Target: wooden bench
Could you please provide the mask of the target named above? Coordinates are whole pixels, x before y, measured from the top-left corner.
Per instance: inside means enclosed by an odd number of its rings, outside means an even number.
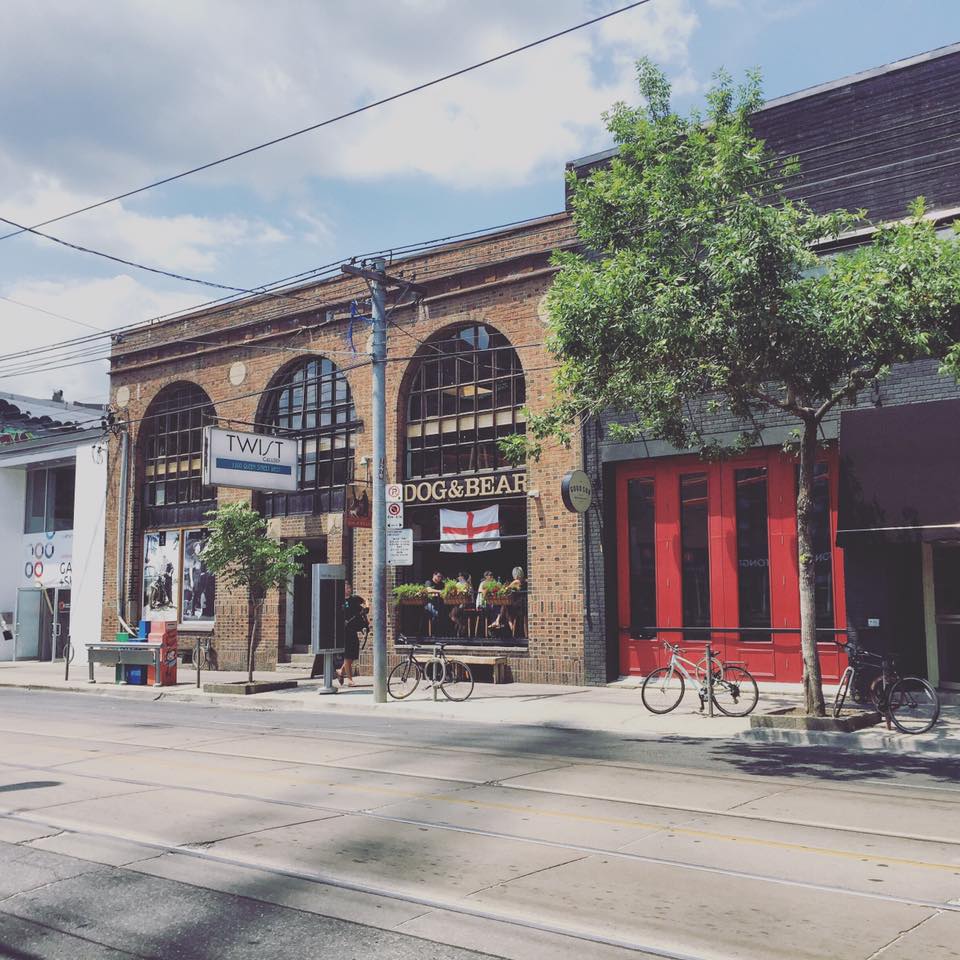
[[[454,659],[464,663],[470,666],[491,666],[494,685],[505,681],[504,677],[508,661],[507,656],[491,655],[487,656],[479,655],[463,655],[455,653],[450,655],[450,659]]]

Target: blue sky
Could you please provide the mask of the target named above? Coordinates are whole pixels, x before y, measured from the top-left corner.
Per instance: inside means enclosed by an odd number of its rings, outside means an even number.
[[[562,209],[564,161],[609,146],[599,113],[618,98],[632,99],[632,63],[640,54],[654,57],[673,77],[679,107],[695,104],[720,66],[739,76],[756,65],[771,98],[960,40],[960,3],[946,0],[653,0],[648,5],[422,94],[128,201],[49,227],[54,234],[122,256],[212,281],[249,287],[364,251],[466,231]],[[348,5],[330,0],[277,0],[272,5],[221,0],[101,0],[94,6],[63,0],[10,0],[0,41],[0,215],[31,223],[313,122],[620,6],[608,0],[372,0]],[[141,320],[211,298],[215,292],[145,274],[21,236],[0,243],[0,314],[8,350],[33,348],[115,325]],[[103,363],[0,379],[0,389],[42,396],[61,386],[71,400],[103,399],[107,389]],[[9,303],[9,298],[80,321],[61,320]]]

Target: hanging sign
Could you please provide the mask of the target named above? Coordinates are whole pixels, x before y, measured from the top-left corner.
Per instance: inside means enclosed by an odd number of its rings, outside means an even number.
[[[206,426],[204,433],[203,460],[203,483],[212,486],[221,486],[272,491],[297,491],[298,444],[296,440],[263,434],[249,433]]]
[[[403,528],[404,518],[404,511],[402,502],[390,501],[386,503],[386,530],[398,530]]]
[[[346,495],[345,523],[348,528],[370,528],[372,523],[370,496],[367,483],[347,484]]]
[[[568,511],[582,513],[589,509],[593,498],[592,484],[587,474],[580,470],[573,470],[565,474],[561,482],[561,494],[563,502]]]
[[[386,535],[386,564],[392,566],[408,566],[413,564],[413,530],[409,528],[397,530],[387,530]]]

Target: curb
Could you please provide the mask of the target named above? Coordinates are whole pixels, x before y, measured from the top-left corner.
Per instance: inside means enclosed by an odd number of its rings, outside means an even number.
[[[948,756],[960,759],[960,739],[954,738],[930,741],[921,741],[899,733],[857,732],[848,733],[836,732],[794,730],[778,728],[753,728],[735,735],[733,739],[754,743],[776,743],[799,746],[825,746],[837,748],[885,752],[906,755]]]

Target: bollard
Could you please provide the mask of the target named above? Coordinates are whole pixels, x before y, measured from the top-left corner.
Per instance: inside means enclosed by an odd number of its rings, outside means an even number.
[[[707,679],[706,684],[707,688],[708,710],[708,715],[711,719],[714,715],[713,686],[713,657],[711,644],[709,641],[706,645],[706,659]]]

